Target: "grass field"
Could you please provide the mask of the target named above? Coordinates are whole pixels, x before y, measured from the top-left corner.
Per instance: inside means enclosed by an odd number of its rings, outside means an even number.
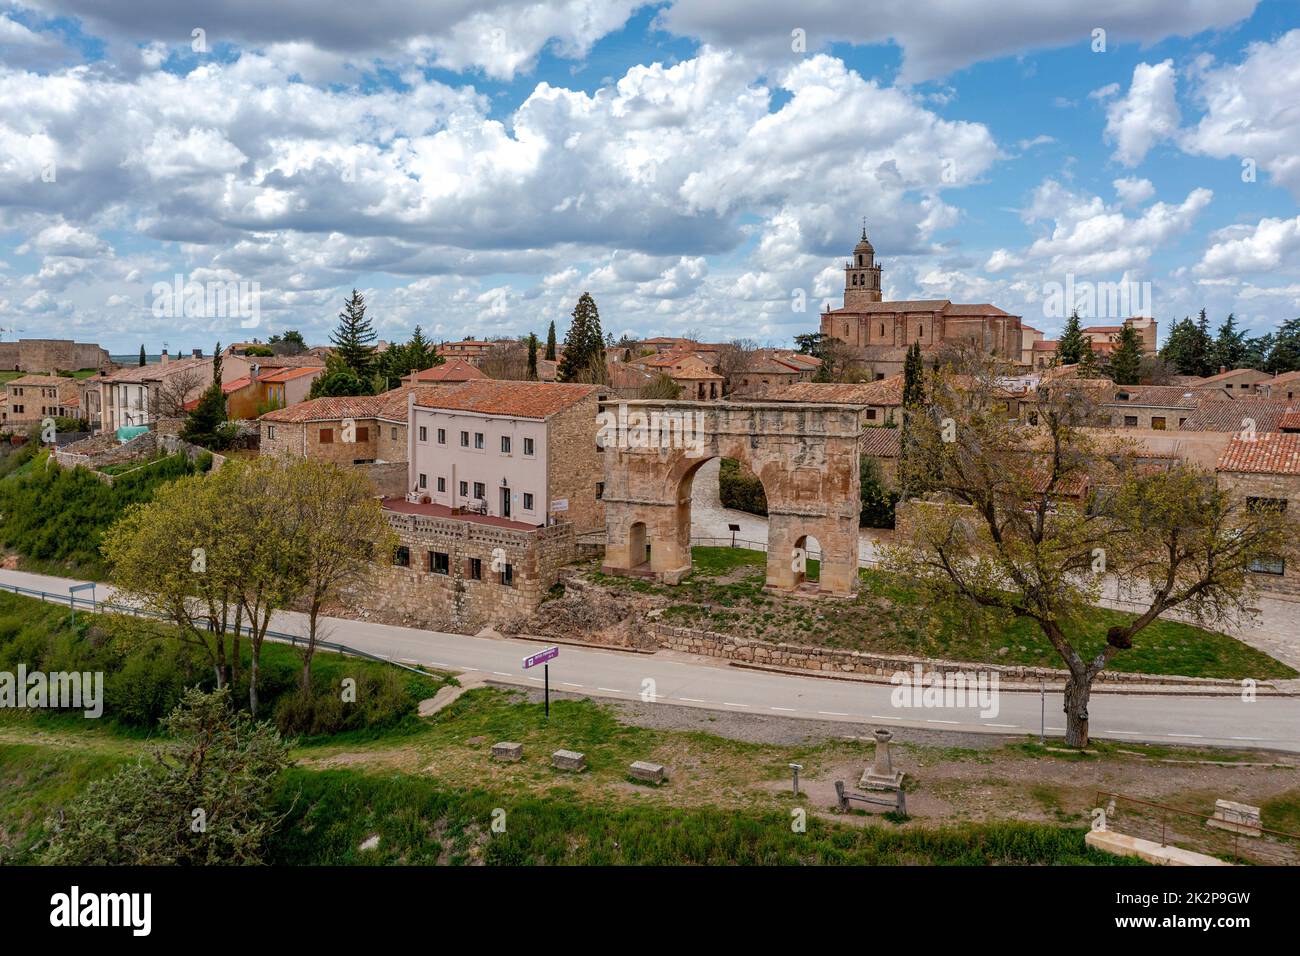
[[[1001,617],[958,601],[939,606],[925,600],[905,582],[883,571],[862,569],[860,592],[853,601],[813,602],[763,592],[766,554],[746,549],[693,547],[693,571],[679,586],[671,587],[641,579],[607,576],[593,570],[589,576],[611,589],[634,591],[664,599],[662,621],[761,640],[981,662],[1061,667],[1060,658],[1034,622]],[[1116,655],[1109,668],[1125,672],[1225,678],[1284,678],[1296,676],[1296,670],[1229,636],[1175,621],[1158,620],[1136,636],[1133,648]],[[1070,629],[1085,658],[1102,650],[1108,628],[1133,616],[1099,607]]]

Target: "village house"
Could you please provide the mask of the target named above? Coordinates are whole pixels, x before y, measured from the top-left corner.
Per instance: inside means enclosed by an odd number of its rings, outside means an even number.
[[[692,351],[682,351],[657,354],[634,363],[654,375],[661,374],[669,376],[682,390],[681,398],[685,400],[717,400],[723,397],[725,378],[716,372],[704,358]]]
[[[436,347],[436,353],[448,362],[458,358],[475,365],[499,343],[493,341],[469,339],[457,342],[444,342]]]
[[[1257,385],[1257,392],[1272,399],[1289,402],[1300,402],[1300,370],[1277,375]]]
[[[76,379],[60,376],[28,374],[12,380],[5,385],[5,401],[1,411],[3,426],[21,429],[49,418],[81,418],[81,411]]]
[[[902,403],[903,376],[899,374],[885,379],[864,383],[825,383],[805,382],[756,384],[737,391],[731,399],[740,402],[802,402],[848,404],[864,407],[867,423],[873,425],[895,425],[899,423],[899,413]]]
[[[1235,435],[1215,467],[1219,485],[1239,500],[1243,499],[1248,510],[1276,509],[1294,512],[1300,505],[1300,434],[1276,434]],[[1294,561],[1288,562],[1283,555],[1272,559],[1257,561],[1251,567],[1252,576],[1261,589],[1300,596],[1300,570]]]
[[[1240,368],[1231,370],[1221,367],[1219,373],[1202,379],[1195,387],[1199,389],[1222,389],[1232,396],[1247,395],[1262,391],[1261,386],[1267,386],[1273,376],[1252,368]]]
[[[410,394],[409,500],[441,507],[449,514],[472,512],[537,526],[563,521],[573,524],[578,535],[604,528],[601,452],[596,444],[598,402],[608,396],[603,386],[487,380],[418,390]]]
[[[1231,400],[1208,400],[1200,403],[1180,428],[1189,431],[1240,432],[1278,432],[1283,415],[1296,408],[1296,404],[1260,397],[1249,396]]]
[[[486,374],[465,359],[454,358],[427,369],[414,372],[402,377],[402,385],[435,385],[456,384],[468,381],[489,378]]]

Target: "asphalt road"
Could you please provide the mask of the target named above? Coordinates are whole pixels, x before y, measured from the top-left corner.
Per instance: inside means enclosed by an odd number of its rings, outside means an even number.
[[[897,706],[893,686],[761,672],[663,652],[652,655],[564,646],[550,666],[551,687],[555,690],[598,697],[659,701],[714,710],[843,721],[848,723],[1018,735],[1040,731],[1040,694],[1002,690],[991,699],[965,701],[968,706],[923,706]],[[1265,698],[1166,696],[1107,693],[1092,696],[1090,729],[1094,738],[1217,747],[1255,746],[1300,753],[1300,698]],[[331,618],[322,637],[399,662],[461,672],[475,671],[498,683],[538,686],[543,682],[540,668],[524,671],[522,659],[542,649],[536,641],[476,637]],[[0,569],[0,583],[66,596],[73,580]],[[1060,694],[1046,694],[1046,734],[1059,737],[1065,731]],[[305,618],[297,613],[283,613],[274,620],[272,629],[299,634],[305,633]],[[109,598],[101,584],[95,596],[102,601]]]

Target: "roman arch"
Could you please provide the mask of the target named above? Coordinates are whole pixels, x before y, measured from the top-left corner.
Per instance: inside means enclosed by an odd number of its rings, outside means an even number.
[[[772,402],[697,402],[640,400],[602,403],[601,442],[604,446],[606,553],[603,568],[606,573],[644,575],[675,585],[690,571],[691,492],[694,475],[703,463],[714,457],[733,458],[745,463],[762,482],[767,497],[769,517],[766,587],[779,590],[795,590],[803,580],[796,548],[807,537],[817,538],[822,550],[819,591],[844,597],[856,592],[858,577],[859,441],[866,424],[862,408],[843,404]]]

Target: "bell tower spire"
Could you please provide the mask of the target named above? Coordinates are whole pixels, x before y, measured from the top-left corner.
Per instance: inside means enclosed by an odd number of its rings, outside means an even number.
[[[851,311],[861,308],[864,304],[882,301],[881,282],[881,266],[875,263],[873,247],[866,235],[866,225],[864,216],[861,238],[854,248],[852,258],[845,264],[845,278],[844,309]]]

